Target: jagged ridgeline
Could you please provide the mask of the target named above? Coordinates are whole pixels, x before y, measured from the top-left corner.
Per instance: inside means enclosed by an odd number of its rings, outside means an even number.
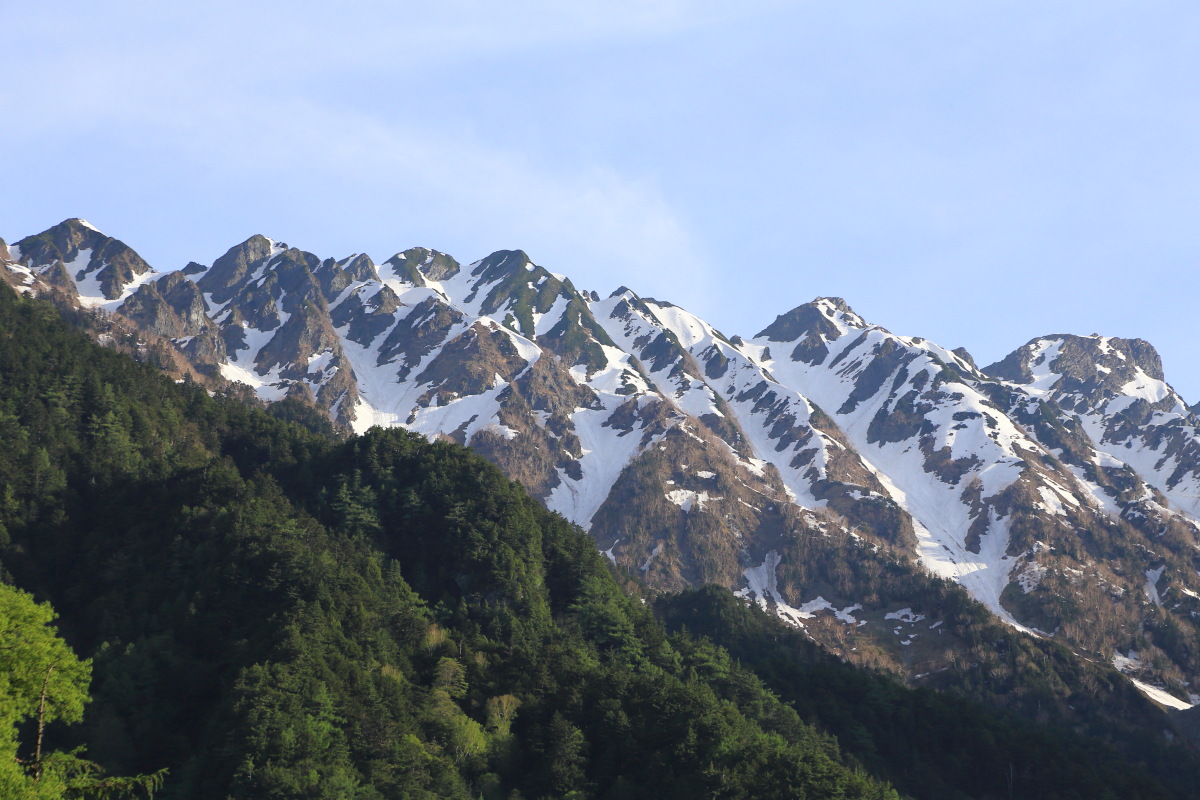
[[[591,539],[466,448],[393,429],[341,441],[291,420],[306,417],[290,400],[265,410],[168,379],[69,330],[50,306],[0,288],[0,558],[5,578],[56,607],[59,630],[78,655],[93,659],[90,701],[82,724],[49,728],[46,748],[62,753],[78,746],[114,775],[168,773],[161,797],[401,798],[897,797],[888,780],[913,797],[1183,797],[1200,777],[1192,751],[1164,743],[1156,713],[1120,681],[1103,687],[1131,705],[1119,728],[1094,717],[1069,723],[1105,736],[1107,745],[1068,730],[1049,694],[1030,683],[1017,693],[1047,698],[1040,725],[963,700],[922,694],[816,653],[803,637],[725,593],[662,599],[657,609],[675,632],[669,634],[646,606],[624,591]],[[976,629],[988,649],[1018,651],[1025,640],[1035,661],[1069,663],[1069,655],[986,622]],[[32,746],[28,727],[2,733],[22,758]],[[1049,683],[1080,685],[1075,666],[1045,674]],[[687,633],[687,627],[728,643],[738,654]],[[1002,661],[987,665],[992,680],[1013,671]],[[1083,706],[1095,701],[1082,693],[1058,696]]]
[[[538,505],[490,464],[463,448],[392,429],[342,443],[194,387],[180,386],[120,356],[96,349],[58,322],[53,309],[0,290],[0,402],[3,564],[10,578],[56,606],[61,631],[76,651],[94,659],[91,703],[83,725],[50,732],[58,751],[86,743],[90,757],[118,773],[168,769],[166,797],[463,798],[794,796],[897,797],[893,790],[849,763],[830,736],[819,733],[714,645],[666,634],[643,605],[622,592],[586,534]],[[18,737],[23,758],[33,744],[23,729],[3,732]]]
[[[1200,701],[1200,421],[1168,384],[1153,348],[1143,340],[1057,335],[1037,339],[981,370],[968,353],[873,326],[836,298],[822,298],[783,314],[752,338],[729,337],[681,308],[621,288],[605,299],[538,265],[521,251],[501,251],[467,266],[438,251],[414,248],[377,263],[364,254],[329,259],[255,235],[207,265],[194,263],[177,272],[157,273],[128,246],[77,219],[0,249],[0,276],[21,291],[50,298],[103,343],[215,390],[240,387],[244,397],[313,407],[344,431],[394,426],[471,446],[545,505],[586,529],[606,556],[652,590],[668,592],[715,582],[767,607],[841,656],[925,683],[979,662],[977,641],[946,609],[941,579],[957,582],[999,620],[1129,674],[1155,701],[1179,710]]]

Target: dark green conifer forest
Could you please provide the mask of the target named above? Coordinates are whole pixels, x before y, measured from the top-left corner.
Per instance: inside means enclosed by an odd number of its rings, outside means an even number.
[[[154,370],[93,345],[48,306],[0,287],[0,795],[6,798],[149,796],[174,799],[593,798],[1178,798],[1192,796],[1200,777],[1195,752],[1152,731],[1094,728],[1078,732],[988,707],[986,696],[910,690],[886,676],[854,669],[816,651],[799,633],[713,588],[643,601],[603,558],[585,533],[543,507],[469,449],[392,429],[343,440],[303,405],[286,401],[266,409],[168,380]]]

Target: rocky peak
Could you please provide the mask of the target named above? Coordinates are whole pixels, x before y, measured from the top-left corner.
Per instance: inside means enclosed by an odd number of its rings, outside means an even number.
[[[112,240],[81,219],[68,219],[36,235],[28,237],[18,242],[23,258],[28,259],[28,264],[34,267],[47,266],[56,262],[71,263],[77,259],[81,251],[86,250],[96,251]]]
[[[590,327],[583,319],[591,315],[588,307],[591,294],[578,292],[568,279],[533,263],[524,251],[513,251],[498,251],[471,265],[470,275],[443,288],[466,310],[473,314],[492,317],[510,329],[529,339],[544,344],[546,336],[558,340],[579,327],[567,321]],[[577,340],[571,348],[576,349],[582,342]]]
[[[173,339],[197,334],[209,322],[204,309],[203,299],[194,284],[176,271],[159,280],[143,284],[117,308],[118,313],[137,324],[139,328],[163,337]]]
[[[868,328],[867,323],[860,317],[840,298],[818,298],[813,301],[795,308],[788,312],[777,317],[773,323],[758,334],[755,338],[765,338],[774,342],[794,342],[814,334],[829,340],[836,338],[850,328]]]
[[[1079,435],[1070,434],[1069,439],[1085,435],[1091,442],[1066,443],[1083,454],[1073,459],[1086,470],[1093,469],[1089,447],[1100,453],[1104,485],[1109,480],[1133,489],[1122,475],[1135,473],[1151,487],[1164,495],[1169,503],[1200,519],[1200,435],[1194,415],[1164,379],[1160,360],[1152,346],[1142,340],[1091,336],[1057,335],[1033,340],[986,370],[988,374],[1006,380],[1028,398],[1037,402],[1048,413],[1057,413],[1061,424],[1055,431],[1042,434],[1059,446],[1072,425],[1079,428]],[[1126,509],[1131,519],[1146,517],[1146,511]],[[1132,501],[1135,496],[1127,492],[1122,502]]]
[[[255,235],[235,246],[213,262],[212,266],[200,277],[197,283],[203,292],[212,295],[213,300],[219,304],[227,303],[247,281],[255,270],[280,251],[280,246],[267,237],[260,235]]]
[[[654,315],[652,310],[646,305],[646,301],[634,292],[623,286],[609,295],[608,299],[611,303],[613,309],[612,314],[614,318],[627,316],[630,309],[634,309],[644,317],[657,324],[661,324]]]
[[[488,284],[508,277],[513,274],[523,271],[533,272],[537,267],[523,250],[499,250],[472,265],[471,276],[476,279],[476,285]]]
[[[155,288],[165,301],[181,318],[187,327],[187,333],[192,334],[204,328],[208,322],[204,301],[198,287],[178,271],[166,275],[156,282],[147,286]]]
[[[1169,400],[1173,407],[1176,397],[1164,380],[1161,359],[1152,345],[1142,339],[1057,334],[1035,339],[983,370],[989,376],[1030,387],[1036,391],[1053,393],[1056,398],[1075,398],[1073,405],[1085,404],[1089,407],[1097,407],[1116,397],[1136,397],[1155,405]]]
[[[391,272],[390,277],[420,287],[426,286],[428,281],[440,282],[452,278],[461,272],[460,264],[450,255],[428,248],[416,247],[395,254],[383,263]]]
[[[979,369],[971,353],[964,347],[956,347],[951,352],[964,362],[974,368]]]
[[[369,281],[378,281],[379,277],[373,261],[366,254],[357,254],[341,260],[325,259],[313,273],[320,283],[325,299],[331,303],[350,285]]]
[[[450,255],[433,249],[418,247],[408,249],[392,257],[387,263],[392,264],[397,271],[397,277],[404,277],[401,273],[402,268],[406,273],[411,271],[413,277],[408,281],[419,286],[424,285],[426,279],[440,282],[456,276],[461,270],[459,263]]]
[[[390,269],[390,276],[402,282],[419,287],[423,287],[427,285],[425,278],[419,268],[422,261],[418,258],[410,258],[409,254],[414,252],[410,250],[402,253],[397,253],[385,261],[382,266],[385,277]]]
[[[857,327],[864,327],[868,324],[860,317],[853,310],[843,298],[837,297],[817,297],[812,303],[828,315],[843,314],[851,318],[855,321]]]
[[[8,285],[22,293],[40,293],[48,288],[46,284],[45,277],[18,263],[20,249],[14,245],[11,249],[4,240],[0,238],[0,282]]]
[[[48,281],[65,289],[74,288],[80,303],[91,306],[120,298],[130,284],[154,271],[135,251],[120,241],[105,235],[84,220],[69,219],[39,234],[18,241],[21,261],[28,267],[45,275]]]
[[[1058,340],[1061,335],[1052,336],[1032,340],[998,361],[986,366],[982,370],[986,375],[1001,380],[1022,384],[1032,383],[1035,379],[1034,366],[1040,366],[1045,360],[1045,351],[1051,343]]]
[[[279,288],[301,299],[315,302],[319,305],[324,305],[320,291],[320,284],[315,273],[321,268],[321,261],[315,254],[284,246],[283,250],[267,261],[261,275],[261,282],[267,286],[277,282]],[[272,287],[272,293],[278,295],[278,290]]]
[[[367,254],[356,254],[339,263],[342,269],[353,281],[366,281],[379,279],[374,263]]]

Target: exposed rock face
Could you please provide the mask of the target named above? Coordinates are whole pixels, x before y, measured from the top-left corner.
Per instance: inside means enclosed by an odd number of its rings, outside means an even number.
[[[986,368],[987,373],[1019,385],[1025,394],[1049,402],[1061,425],[1069,425],[1075,418],[1096,451],[1095,458],[1103,457],[1116,463],[1101,465],[1105,471],[1127,466],[1140,478],[1194,518],[1200,515],[1200,419],[1165,381],[1159,356],[1152,346],[1144,340],[1058,335],[1032,341],[997,363]],[[1075,453],[1074,464],[1086,470],[1092,466],[1086,449]]]
[[[603,299],[532,262],[523,251],[500,251],[466,267],[440,252],[414,247],[377,264],[365,255],[326,259],[256,235],[212,262],[159,276],[126,247],[76,220],[9,247],[0,246],[4,279],[15,287],[102,309],[172,346],[198,370],[247,384],[264,400],[298,396],[316,404],[347,429],[393,424],[471,445],[556,511],[590,529],[604,554],[653,589],[718,582],[770,607],[852,658],[870,650],[915,674],[938,666],[953,643],[929,644],[916,656],[893,616],[906,603],[879,588],[895,574],[933,586],[915,565],[960,584],[1002,620],[1108,659],[1114,650],[1141,652],[1141,674],[1177,688],[1200,679],[1200,421],[1167,384],[1155,350],[1144,341],[1060,335],[1037,339],[981,371],[968,353],[871,326],[839,298],[819,298],[785,313],[752,339],[728,338],[686,310],[621,289]]]
[[[232,248],[213,262],[212,266],[203,272],[197,281],[198,285],[205,294],[210,295],[214,304],[226,304],[255,277],[252,273],[255,269],[264,265],[270,257],[284,249],[262,235],[257,235]]]
[[[216,326],[208,316],[203,296],[197,286],[179,272],[168,274],[158,281],[142,285],[118,307],[118,312],[138,324],[140,328],[171,339],[202,335],[216,330]]]
[[[152,275],[153,271],[138,254],[122,242],[101,233],[84,220],[70,219],[40,234],[20,240],[16,245],[19,255],[15,260],[28,270],[39,275],[49,284],[75,298],[84,307],[94,307],[127,297],[139,283]]]

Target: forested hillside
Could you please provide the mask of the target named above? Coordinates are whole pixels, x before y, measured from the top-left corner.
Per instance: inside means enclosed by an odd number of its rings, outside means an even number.
[[[364,253],[333,259],[256,234],[208,263],[159,272],[125,243],[76,218],[0,247],[0,282],[51,302],[96,340],[181,379],[271,402],[286,399],[310,404],[346,433],[392,426],[469,445],[552,510],[583,527],[614,563],[631,571],[645,592],[673,592],[715,583],[764,605],[844,659],[927,684],[944,671],[992,662],[993,637],[978,638],[939,581],[952,580],[1010,627],[1060,644],[1088,662],[1113,666],[1155,701],[1186,710],[1200,697],[1200,420],[1170,384],[1154,346],[1142,339],[1054,334],[1034,339],[993,365],[980,368],[968,352],[873,325],[839,298],[819,298],[782,313],[753,336],[728,336],[686,309],[623,288],[604,298],[516,251],[499,251],[468,265],[437,251],[413,247],[377,263]],[[763,311],[783,299],[761,286]],[[1055,712],[1076,717],[1077,702],[1058,702]],[[1113,688],[1118,717],[1127,713],[1123,690]]]
[[[16,299],[6,290],[0,308],[0,428],[7,443],[2,462],[4,563],[16,583],[50,600],[62,615],[61,630],[76,650],[94,658],[93,699],[83,729],[54,731],[60,750],[86,741],[91,757],[119,773],[170,769],[167,797],[509,797],[790,796],[803,787],[828,796],[885,798],[893,792],[844,763],[836,748],[713,645],[666,637],[642,605],[621,593],[588,539],[467,450],[394,430],[339,444],[232,400],[210,399],[203,390],[178,386],[65,330],[51,309]]]
[[[170,380],[69,330],[53,308],[0,287],[0,557],[4,580],[53,605],[60,634],[79,657],[91,660],[90,698],[80,724],[51,723],[44,752],[65,753],[80,747],[112,775],[168,775],[157,796],[165,798],[895,798],[958,798],[1187,798],[1199,775],[1193,753],[1135,714],[1123,735],[1099,718],[1078,723],[1090,739],[1063,728],[1051,708],[1041,725],[960,697],[920,692],[814,653],[797,631],[788,631],[725,594],[701,593],[641,602],[582,531],[528,497],[523,489],[468,449],[394,429],[341,440],[302,406],[283,403],[264,409]],[[36,708],[6,708],[0,718],[22,764],[5,763],[13,798],[53,796],[32,781]]]

